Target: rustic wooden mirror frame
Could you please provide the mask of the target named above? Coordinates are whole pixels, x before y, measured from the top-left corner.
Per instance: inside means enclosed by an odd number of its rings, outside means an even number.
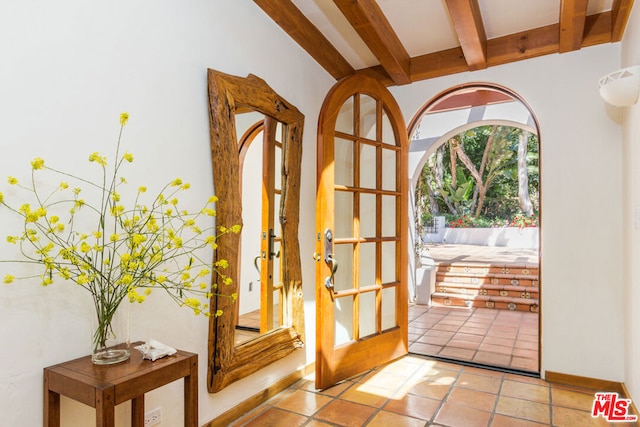
[[[218,392],[228,385],[257,371],[267,365],[282,358],[303,346],[304,330],[302,279],[298,236],[303,114],[276,93],[261,79],[253,75],[238,77],[208,69],[208,82],[210,123],[210,141],[215,191],[220,200],[216,205],[216,221],[218,225],[229,227],[236,224],[242,224],[242,214],[239,167],[239,150],[235,124],[236,111],[254,110],[282,123],[285,127],[282,154],[282,172],[283,182],[279,218],[282,231],[281,260],[284,294],[282,305],[284,326],[237,346],[234,341],[237,305],[229,296],[238,292],[240,234],[226,234],[218,240],[214,260],[223,259],[229,261],[229,268],[223,272],[233,280],[232,285],[225,285],[221,277],[214,274],[213,281],[217,286],[217,292],[223,296],[213,296],[211,300],[212,313],[222,309],[222,316],[209,318],[207,386],[210,393]],[[257,201],[262,196],[256,195]]]

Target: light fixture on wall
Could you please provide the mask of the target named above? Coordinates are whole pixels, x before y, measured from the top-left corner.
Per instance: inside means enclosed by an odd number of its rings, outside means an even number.
[[[600,88],[599,90],[601,97],[608,103],[615,106],[631,106],[638,102],[640,94],[640,65],[620,69],[604,76],[599,81]]]

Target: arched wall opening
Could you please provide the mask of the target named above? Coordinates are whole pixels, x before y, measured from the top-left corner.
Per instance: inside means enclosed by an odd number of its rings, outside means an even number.
[[[409,258],[409,295],[412,302],[432,306],[431,294],[436,290],[436,276],[437,262],[421,251],[423,241],[416,227],[416,187],[422,171],[428,159],[440,147],[456,135],[471,129],[482,126],[506,126],[520,129],[538,136],[538,153],[540,149],[540,131],[537,119],[526,101],[513,91],[500,85],[488,83],[468,83],[450,88],[433,97],[420,108],[409,124],[408,133],[410,140],[408,176],[409,182],[409,212],[412,241],[408,250],[415,255]],[[531,312],[535,311],[536,323],[536,362],[520,366],[516,365],[514,369],[537,373],[540,365],[539,332],[539,296],[531,308]],[[535,262],[539,265],[540,256],[539,237],[539,229],[536,229],[535,236],[536,249]],[[466,300],[467,308],[478,307],[478,303]],[[539,287],[539,272],[535,284]],[[509,310],[514,310],[511,305],[507,304]],[[477,364],[494,365],[481,362]],[[518,304],[517,310],[523,310]]]

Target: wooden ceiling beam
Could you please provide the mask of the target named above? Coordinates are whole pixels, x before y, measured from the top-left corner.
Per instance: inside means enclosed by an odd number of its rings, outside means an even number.
[[[397,85],[407,84],[411,82],[409,66],[410,62],[409,55],[382,11],[375,0],[333,0],[336,5],[378,60],[386,72]]]
[[[518,61],[559,52],[559,23],[492,39],[487,41],[487,66],[489,67]],[[471,71],[465,60],[462,48],[459,47],[411,58],[411,78],[413,82],[464,72]],[[611,42],[611,11],[602,13],[588,16],[585,21],[585,31],[581,47]],[[374,67],[357,71],[372,75],[379,75],[380,71]],[[379,78],[386,86],[393,86],[393,80]]]
[[[611,42],[617,42],[621,41],[625,30],[626,26],[634,1],[635,0],[614,0],[612,7],[611,34]]]
[[[254,0],[255,3],[272,19],[295,41],[325,69],[330,74],[337,80],[352,74],[356,71],[341,54],[290,0]]]
[[[559,35],[559,53],[574,51],[580,49],[582,45],[586,19],[588,0],[561,0],[560,10]]]
[[[477,70],[487,68],[487,39],[479,7],[477,0],[446,0],[447,8],[457,34],[466,61],[470,70]]]
[[[469,67],[466,61],[461,47],[453,48],[416,57],[411,59],[411,78],[413,82],[429,79],[462,72],[469,71]]]

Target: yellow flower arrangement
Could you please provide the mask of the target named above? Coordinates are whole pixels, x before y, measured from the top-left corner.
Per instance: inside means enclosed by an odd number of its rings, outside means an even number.
[[[127,181],[119,175],[123,162],[132,163],[135,157],[128,151],[120,155],[122,132],[129,118],[128,113],[121,113],[114,166],[108,171],[108,158],[96,152],[90,154],[89,161],[98,165],[102,170],[102,182],[98,184],[48,166],[42,158],[35,158],[31,163],[31,185],[23,185],[13,176],[8,177],[8,183],[27,192],[33,202],[13,206],[7,194],[0,193],[0,204],[23,218],[25,227],[18,234],[6,236],[7,243],[18,244],[23,260],[2,262],[24,262],[40,265],[43,269],[36,275],[21,278],[7,273],[2,280],[7,284],[19,279],[38,278],[42,285],[48,286],[58,279],[71,280],[91,293],[95,307],[98,323],[93,340],[94,352],[105,345],[114,313],[123,300],[141,303],[155,289],[163,289],[181,306],[187,307],[197,314],[208,316],[221,316],[220,310],[212,312],[209,303],[215,289],[201,281],[212,273],[222,276],[224,283],[232,283],[222,271],[229,266],[225,260],[214,261],[201,259],[201,252],[208,248],[215,250],[217,240],[222,234],[239,232],[241,227],[215,227],[215,204],[217,197],[211,196],[199,211],[189,212],[178,208],[180,193],[188,190],[191,186],[178,177],[166,184],[149,204],[144,204],[141,199],[147,188],[143,186],[138,187],[132,206],[125,206],[122,200]],[[61,176],[65,179],[46,195],[38,189],[36,174],[47,173]],[[70,190],[70,182],[90,186],[88,192],[76,186]],[[88,203],[83,197],[97,197],[98,203]],[[85,224],[91,224],[88,229],[81,229]]]

